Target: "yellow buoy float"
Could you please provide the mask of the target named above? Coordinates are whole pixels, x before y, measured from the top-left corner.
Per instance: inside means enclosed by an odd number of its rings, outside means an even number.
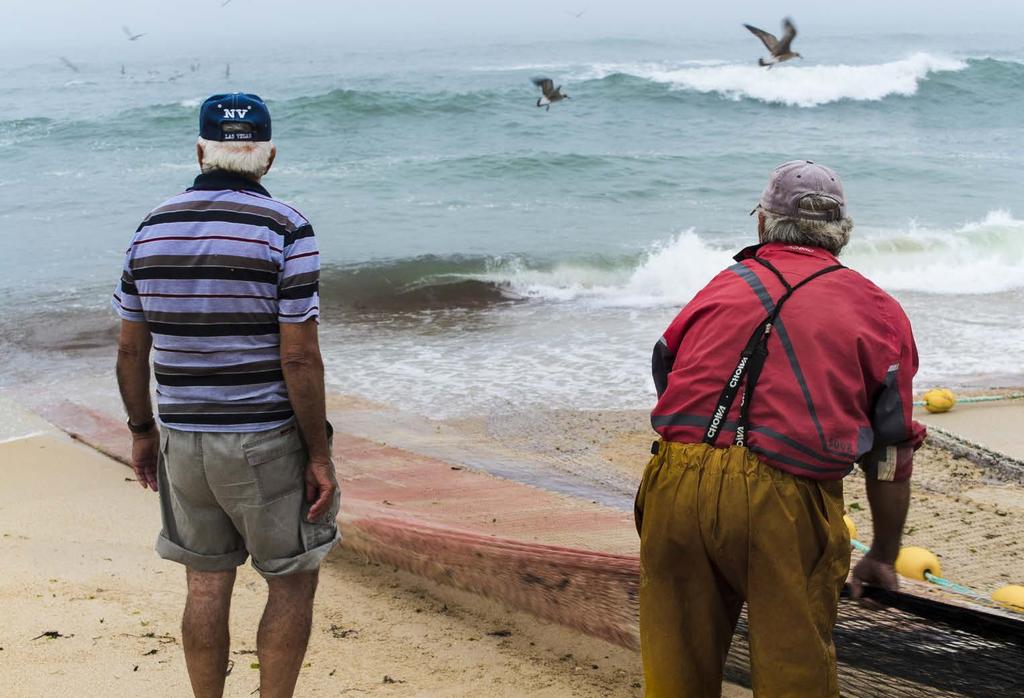
[[[857,529],[855,524],[852,518],[848,515],[844,515],[843,518],[850,535],[851,540],[857,540]]]
[[[925,409],[930,413],[941,413],[946,412],[952,409],[956,403],[956,398],[952,391],[944,388],[930,390],[924,393],[923,398]]]
[[[995,591],[991,597],[993,601],[1012,610],[1020,612],[1024,612],[1024,586],[1020,585],[1007,585]]]
[[[901,549],[894,564],[897,573],[904,577],[921,581],[927,581],[926,573],[941,578],[941,569],[939,561],[936,555],[925,548],[910,546]]]

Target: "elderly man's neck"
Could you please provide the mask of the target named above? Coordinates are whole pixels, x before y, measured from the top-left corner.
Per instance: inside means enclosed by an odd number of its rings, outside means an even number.
[[[208,168],[202,170],[201,174],[213,177],[236,178],[244,179],[253,182],[257,184],[261,183],[262,176],[251,173],[245,173],[236,171],[217,168]]]
[[[217,169],[208,169],[196,178],[189,191],[207,191],[240,190],[251,191],[266,196],[271,196],[269,191],[261,184],[259,177],[248,176],[234,171]]]

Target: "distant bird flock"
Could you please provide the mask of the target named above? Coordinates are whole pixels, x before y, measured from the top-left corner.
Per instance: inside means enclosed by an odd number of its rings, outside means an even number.
[[[135,42],[148,34],[146,33],[135,33],[126,25],[122,25],[121,30],[128,41]],[[68,69],[76,73],[80,73],[80,67],[64,56],[58,56],[58,60]],[[166,79],[172,82],[179,79],[184,76],[183,72],[177,71]],[[193,73],[199,71],[199,62],[189,64],[189,71]],[[225,66],[225,78],[230,78],[230,63]],[[219,3],[222,8],[228,5],[233,0],[223,0]],[[125,65],[121,63],[120,70],[120,74],[125,77],[126,74]],[[158,71],[148,71],[151,76],[157,74]]]
[[[768,58],[759,58],[758,64],[770,70],[774,66],[795,58],[802,58],[801,54],[792,50],[792,44],[797,35],[797,29],[792,19],[787,17],[782,22],[782,35],[778,37],[764,30],[749,24],[742,25],[762,42],[769,53]],[[541,94],[536,103],[536,107],[550,111],[551,105],[571,98],[562,92],[562,85],[555,86],[553,78],[539,76],[530,79],[540,89]],[[135,33],[126,25],[122,25],[122,31],[128,41],[135,42],[148,34]],[[80,68],[65,56],[59,56],[58,60],[67,68],[76,73],[80,72]],[[569,15],[579,21],[587,12],[588,7],[578,11],[565,11]],[[173,81],[182,77],[184,73],[178,72],[167,79]],[[225,79],[230,78],[230,64],[226,64],[224,75]],[[200,65],[194,62],[190,67],[190,72],[196,72]],[[223,0],[219,3],[222,8],[228,5],[233,0]],[[125,75],[125,69],[122,63],[121,74]]]

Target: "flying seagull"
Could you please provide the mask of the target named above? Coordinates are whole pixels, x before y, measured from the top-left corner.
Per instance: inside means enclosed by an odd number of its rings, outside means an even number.
[[[67,58],[63,56],[60,56],[59,59],[65,66],[71,70],[76,73],[80,72],[80,68],[72,62]]]
[[[782,38],[778,39],[773,34],[747,24],[743,24],[747,29],[761,40],[770,53],[770,57],[766,59],[759,59],[759,65],[766,66],[770,69],[773,65],[795,58],[802,58],[801,54],[791,51],[791,44],[797,34],[797,30],[791,19],[786,17],[782,22],[783,31]]]
[[[568,14],[576,19],[580,19],[587,12],[589,8],[586,8],[578,12],[566,10],[567,14]]]
[[[542,95],[536,102],[537,107],[544,107],[549,112],[551,104],[565,99],[569,99],[569,95],[561,93],[561,85],[555,87],[552,79],[541,77],[532,78],[533,84],[541,88]]]
[[[128,26],[124,25],[122,27],[123,32],[130,41],[135,41],[142,37],[146,35],[145,33],[135,34],[132,33]]]
[[[220,6],[223,7],[224,7],[232,1],[230,0],[223,0],[223,1]]]

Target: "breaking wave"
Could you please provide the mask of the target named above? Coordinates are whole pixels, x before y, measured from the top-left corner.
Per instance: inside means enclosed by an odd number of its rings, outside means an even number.
[[[619,73],[667,85],[674,89],[703,93],[712,93],[732,100],[751,99],[773,104],[802,107],[813,107],[846,100],[857,101],[878,101],[891,96],[911,96],[916,94],[922,82],[937,73],[967,70],[971,62],[923,53],[916,53],[904,59],[878,64],[856,65],[799,65],[797,61],[769,70],[750,64],[723,64],[670,66],[663,64],[645,64],[626,66],[597,66],[592,77],[602,79]]]
[[[899,233],[874,233],[855,240],[844,258],[845,262],[863,272],[886,290],[958,295],[997,293],[1024,288],[1024,220],[1014,218],[1007,210],[990,211],[983,220],[966,224],[952,231],[911,224],[908,229]]]
[[[715,59],[640,63],[593,63],[561,66],[559,83],[591,104],[604,100],[679,100],[701,109],[712,108],[705,102],[696,103],[695,96],[703,95],[732,102],[749,101],[770,105],[810,108],[839,103],[877,102],[894,97],[928,99],[935,103],[936,113],[975,107],[978,99],[1006,104],[1017,98],[1018,86],[1024,79],[1024,62],[986,57],[958,59],[921,52],[893,62],[859,65],[804,65],[795,60],[770,71],[750,63],[727,62]],[[481,114],[502,115],[532,104],[534,89],[526,77],[549,66],[542,63],[490,68],[502,78],[481,88],[462,91],[443,89],[376,90],[339,88],[312,94],[279,99],[268,96],[272,107],[295,133],[315,133],[345,125],[388,119],[448,119],[462,115],[477,119]],[[174,101],[132,106],[116,113],[93,117],[53,118],[49,115],[0,121],[0,143],[8,145],[50,137],[87,140],[114,129],[133,138],[172,125],[177,129],[192,121],[202,98],[194,96]],[[89,87],[88,81],[71,80],[67,86]]]
[[[640,254],[616,259],[600,258],[551,262],[519,256],[489,257],[424,257],[324,269],[322,292],[326,300],[356,310],[388,313],[447,308],[474,308],[503,303],[533,301],[561,303],[574,302],[597,307],[654,307],[683,305],[730,261],[736,249],[707,241],[690,228]],[[912,224],[900,231],[858,230],[842,261],[889,291],[947,295],[1000,293],[1024,288],[1024,222],[1003,211],[992,211],[983,220],[945,231]]]

